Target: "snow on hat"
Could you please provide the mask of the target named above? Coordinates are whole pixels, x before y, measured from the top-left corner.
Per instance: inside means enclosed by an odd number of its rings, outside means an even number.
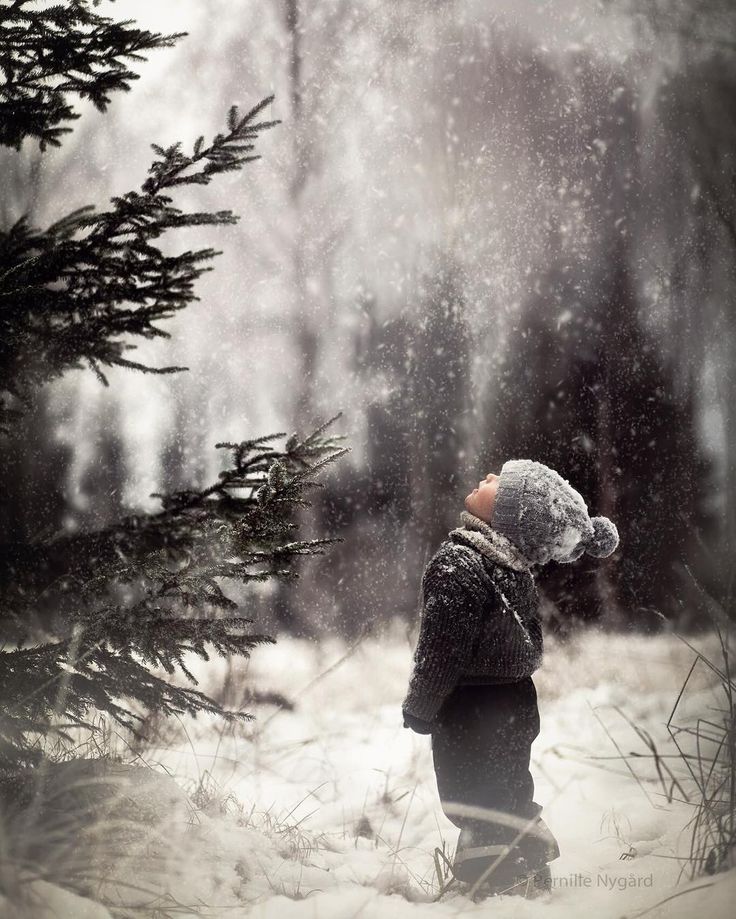
[[[530,460],[509,460],[502,466],[490,525],[517,546],[532,564],[545,564],[551,560],[563,563],[573,562],[586,551],[594,557],[607,557],[615,551],[620,540],[615,524],[607,517],[589,517],[587,507],[581,495],[557,472],[541,463]]]

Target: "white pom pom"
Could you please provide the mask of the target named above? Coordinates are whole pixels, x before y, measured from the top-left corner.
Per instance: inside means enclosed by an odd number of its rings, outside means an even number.
[[[591,556],[602,558],[610,555],[617,549],[619,542],[619,536],[618,531],[615,525],[609,518],[603,517],[595,517],[590,519],[592,521],[594,533],[586,545],[586,550]]]

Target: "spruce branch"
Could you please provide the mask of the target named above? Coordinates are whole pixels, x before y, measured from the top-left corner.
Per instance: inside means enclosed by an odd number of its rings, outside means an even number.
[[[182,155],[179,142],[168,148],[154,147],[159,154],[140,190],[111,198],[111,208],[99,213],[92,205],[78,208],[43,231],[30,226],[25,215],[0,236],[0,408],[0,431],[13,422],[20,406],[37,388],[71,369],[89,366],[103,384],[107,385],[106,369],[115,366],[147,373],[170,374],[187,369],[179,366],[154,367],[126,356],[137,346],[130,339],[168,338],[170,333],[158,326],[197,299],[194,282],[211,267],[208,263],[220,252],[211,248],[185,251],[173,256],[164,254],[157,242],[168,230],[194,226],[234,224],[238,218],[231,211],[185,212],[174,206],[166,190],[184,184],[207,184],[216,173],[240,168],[257,157],[242,154],[242,139],[256,140],[259,132],[278,123],[253,121],[272,97],[266,98],[242,118],[236,116],[232,131],[217,135],[210,145],[191,157]]]
[[[130,20],[117,22],[92,10],[88,0],[68,0],[63,4],[50,5],[31,0],[24,0],[0,8],[0,143],[19,150],[26,136],[37,140],[42,151],[49,146],[60,146],[62,136],[72,129],[67,125],[80,117],[69,98],[89,99],[99,111],[105,112],[114,92],[129,91],[131,81],[138,79],[138,74],[129,69],[126,61],[145,61],[144,52],[171,46],[188,33],[182,32],[165,35],[135,28]]]
[[[247,656],[258,645],[275,641],[270,636],[248,631],[254,620],[239,613],[239,604],[225,591],[228,584],[296,577],[289,564],[298,556],[322,554],[328,545],[344,541],[339,537],[293,541],[292,507],[310,504],[302,496],[317,474],[351,449],[339,446],[345,435],[322,435],[327,426],[343,415],[339,412],[304,439],[293,433],[282,452],[271,445],[277,434],[224,445],[230,452],[230,464],[210,486],[158,495],[162,508],[158,513],[129,516],[103,530],[79,534],[62,534],[38,544],[0,545],[0,640],[18,644],[14,651],[0,649],[0,694],[11,701],[0,721],[0,749],[33,748],[33,738],[56,720],[78,724],[93,708],[110,714],[118,723],[134,731],[140,707],[172,714],[210,712],[233,718],[249,717],[241,712],[226,712],[202,692],[173,686],[167,679],[178,674],[197,686],[188,658]],[[32,629],[29,611],[50,610]],[[160,669],[167,677],[151,675],[151,669]],[[59,694],[60,681],[66,681],[64,695]]]

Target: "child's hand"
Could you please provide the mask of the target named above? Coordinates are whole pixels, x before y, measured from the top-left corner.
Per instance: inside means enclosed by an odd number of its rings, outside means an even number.
[[[417,717],[402,709],[403,719],[403,724],[404,728],[409,728],[419,734],[430,734],[433,728],[432,724]]]

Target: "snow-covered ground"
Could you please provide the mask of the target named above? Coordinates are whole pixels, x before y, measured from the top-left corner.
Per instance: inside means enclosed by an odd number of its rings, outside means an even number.
[[[458,832],[439,808],[429,739],[402,728],[400,707],[411,663],[412,644],[405,627],[397,623],[379,639],[366,639],[352,650],[337,640],[319,645],[285,638],[256,650],[247,666],[246,683],[282,694],[295,702],[294,711],[268,704],[248,707],[258,718],[234,732],[203,720],[173,725],[162,747],[144,751],[144,762],[173,777],[186,794],[168,796],[165,811],[151,816],[152,838],[104,862],[105,896],[162,910],[156,915],[251,916],[255,919],[323,919],[514,915],[554,919],[652,916],[730,916],[736,887],[734,870],[687,884],[679,859],[688,849],[689,833],[682,830],[694,812],[684,800],[668,800],[643,742],[626,719],[649,732],[660,753],[674,753],[665,725],[694,655],[676,636],[626,638],[591,632],[563,647],[548,639],[545,663],[536,675],[542,728],[533,748],[532,769],[545,819],[559,840],[562,856],[553,863],[553,888],[550,897],[527,902],[510,896],[476,904],[460,893],[438,900],[434,856],[437,847],[452,855]],[[717,688],[705,669],[696,673],[676,718],[679,724],[719,702]],[[44,916],[106,916],[105,912],[68,895],[64,905],[47,891],[39,899],[51,904]],[[680,760],[664,760],[683,778]],[[642,753],[627,765],[618,754]],[[697,642],[714,654],[712,641]]]

